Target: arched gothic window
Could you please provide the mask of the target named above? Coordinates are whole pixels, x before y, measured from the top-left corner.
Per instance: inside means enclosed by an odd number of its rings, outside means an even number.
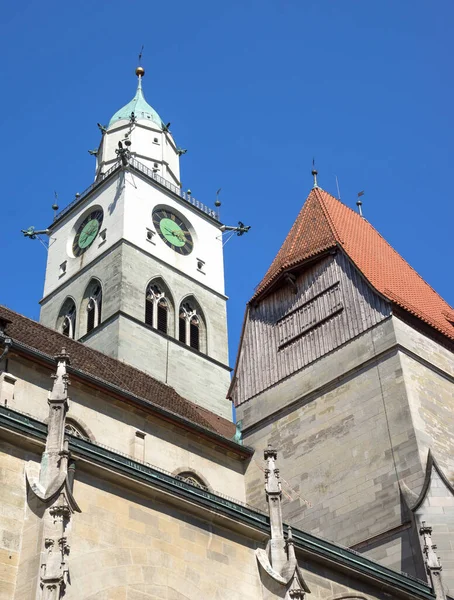
[[[79,332],[79,338],[84,336],[89,333],[101,324],[102,314],[102,299],[103,301],[102,284],[98,279],[93,278],[89,282],[85,290],[80,307]]]
[[[147,288],[145,306],[145,323],[163,333],[168,334],[169,331],[171,307],[171,303],[166,293],[163,285],[158,282],[151,282]]]
[[[205,482],[193,472],[188,471],[177,474],[177,478],[190,484],[194,486],[205,490],[209,489]]]
[[[74,301],[72,299],[68,298],[64,303],[61,308],[57,322],[57,330],[67,337],[74,339],[75,335],[76,317],[76,309]]]
[[[100,284],[96,284],[91,295],[90,295],[87,306],[87,334],[91,331],[101,323],[102,301],[102,289]]]
[[[84,431],[82,427],[75,423],[71,421],[67,421],[65,425],[65,434],[69,434],[82,439],[86,439],[88,440],[90,439],[86,432]]]
[[[200,308],[194,300],[185,301],[180,307],[179,316],[179,341],[186,344],[196,350],[202,352],[206,352],[206,330],[202,312]]]

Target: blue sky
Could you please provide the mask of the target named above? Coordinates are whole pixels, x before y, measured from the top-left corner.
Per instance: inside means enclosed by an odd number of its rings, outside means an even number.
[[[189,151],[182,159],[182,185],[207,205],[213,205],[216,190],[222,186],[222,220],[234,224],[240,219],[253,227],[247,236],[232,239],[225,247],[231,362],[233,366],[245,305],[278,250],[311,188],[311,162],[315,155],[321,187],[335,194],[337,176],[343,201],[354,208],[357,191],[365,190],[363,213],[378,230],[447,301],[454,304],[452,236],[454,211],[452,200],[454,87],[452,77],[454,3],[440,0],[435,9],[423,0],[380,1],[324,0],[172,1],[86,2],[67,3],[52,1],[2,4],[3,33],[0,45],[3,61],[1,106],[2,126],[2,283],[0,303],[38,320],[47,252],[39,243],[23,239],[19,230],[29,226],[44,227],[51,222],[54,189],[58,191],[61,208],[92,183],[95,160],[86,152],[100,143],[96,122],[106,123],[114,112],[133,97],[136,83],[134,75],[139,49],[144,44],[145,94],[165,122],[171,121],[175,140]]]

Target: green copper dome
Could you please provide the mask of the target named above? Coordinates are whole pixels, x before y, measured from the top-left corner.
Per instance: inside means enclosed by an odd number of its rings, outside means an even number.
[[[131,117],[131,113],[133,113],[137,121],[144,120],[152,122],[161,128],[163,124],[161,119],[157,112],[147,103],[143,94],[141,82],[142,78],[140,75],[137,90],[133,99],[114,114],[109,123],[109,127],[121,120],[125,120],[129,121]]]

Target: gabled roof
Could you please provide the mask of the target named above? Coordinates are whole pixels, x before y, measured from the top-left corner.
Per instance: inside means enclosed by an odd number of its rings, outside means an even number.
[[[61,352],[62,347],[66,348],[71,360],[70,371],[77,371],[96,379],[99,385],[107,384],[115,387],[118,391],[134,396],[148,404],[150,408],[156,407],[185,420],[231,440],[237,430],[233,423],[195,404],[179,395],[173,388],[155,379],[149,375],[131,366],[104,354],[4,307],[0,305],[0,318],[9,320],[6,329],[6,335],[16,342],[47,357],[52,358]]]
[[[367,220],[322,189],[314,188],[311,192],[276,257],[258,287],[252,299],[253,303],[277,281],[282,273],[291,269],[331,248],[341,247],[371,285],[385,298],[451,339],[454,339],[454,312],[450,305],[438,295],[410,265],[392,248]]]

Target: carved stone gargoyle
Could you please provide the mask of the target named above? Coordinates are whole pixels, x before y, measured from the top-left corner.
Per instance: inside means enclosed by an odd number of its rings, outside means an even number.
[[[266,550],[256,549],[256,557],[262,569],[271,579],[282,587],[280,596],[288,600],[303,600],[310,591],[305,581],[295,555],[294,544],[291,528],[288,527],[287,539],[284,538],[281,503],[282,497],[281,483],[279,476],[279,471],[276,467],[277,452],[269,445],[263,454],[266,461],[265,478],[265,491],[269,509],[271,532],[271,536]]]

